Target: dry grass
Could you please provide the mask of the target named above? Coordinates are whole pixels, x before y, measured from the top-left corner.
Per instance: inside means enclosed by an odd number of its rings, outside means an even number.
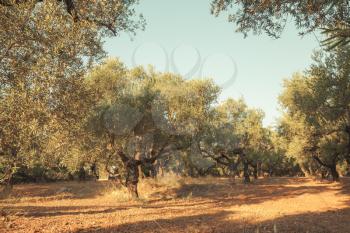
[[[65,182],[45,184],[28,184],[15,186],[13,196],[0,202],[0,232],[150,232],[282,232],[307,232],[311,233],[336,232],[350,232],[350,179],[343,179],[339,184],[316,181],[304,178],[287,178],[261,179],[250,185],[243,185],[237,180],[235,184],[224,178],[185,179],[171,174],[157,180],[147,179],[141,181],[140,186],[141,201],[131,200],[126,190],[120,188],[116,188],[112,182],[105,181],[95,182]]]

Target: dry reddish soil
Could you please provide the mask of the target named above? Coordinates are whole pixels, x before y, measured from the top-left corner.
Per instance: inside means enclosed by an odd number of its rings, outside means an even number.
[[[297,233],[350,232],[350,179],[343,178],[340,183],[333,183],[317,181],[305,178],[280,178],[260,179],[249,185],[242,185],[238,179],[234,184],[231,180],[224,178],[186,179],[177,179],[173,177],[157,181],[151,180],[143,180],[140,186],[141,200],[129,200],[126,192],[115,187],[111,181],[81,182],[66,182],[43,184],[27,184],[15,186],[11,197],[0,201],[0,232],[93,232],[153,232],[255,232],[293,232]]]

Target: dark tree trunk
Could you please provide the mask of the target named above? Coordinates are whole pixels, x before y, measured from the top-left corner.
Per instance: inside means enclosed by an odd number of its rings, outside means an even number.
[[[149,173],[150,177],[155,178],[156,178],[157,174],[156,164],[157,162],[150,164],[149,167]]]
[[[244,182],[245,184],[250,183],[250,180],[248,168],[248,162],[244,160],[243,161],[243,169],[244,175],[243,173],[244,177]]]
[[[133,198],[139,198],[137,186],[139,179],[139,170],[138,168],[140,164],[141,166],[141,161],[130,158],[120,149],[119,150],[118,148],[117,153],[120,157],[126,170],[126,174],[125,183],[123,184],[128,190]]]
[[[262,166],[261,162],[258,162],[257,165],[257,171],[258,169],[257,173],[258,177],[261,177],[263,173],[262,170]]]
[[[0,199],[5,198],[6,198],[11,194],[13,186],[11,183],[7,183],[9,184],[4,184],[0,191]]]
[[[270,177],[274,176],[273,175],[273,170],[274,170],[272,166],[269,166],[269,172],[268,170],[269,176]]]
[[[310,177],[311,175],[309,169],[310,168],[308,168],[302,163],[300,163],[299,166],[301,170],[305,177]]]
[[[339,174],[336,169],[336,165],[331,165],[329,168],[332,178],[332,180],[337,182],[338,180],[339,182]]]
[[[99,178],[97,166],[96,162],[94,162],[90,167],[91,173],[93,177],[94,180],[98,180]]]
[[[344,160],[346,160],[347,166],[347,171],[345,175],[348,176],[350,176],[350,157],[348,157]]]
[[[349,176],[350,174],[350,126],[346,126],[345,131],[346,132],[348,136],[347,149],[347,153],[345,157],[346,162],[348,166],[348,170],[347,172]]]
[[[128,190],[133,198],[139,198],[139,196],[137,186],[139,179],[139,161],[133,159],[129,159],[129,160],[126,167],[127,169],[127,174],[125,183]]]
[[[345,156],[345,160],[347,164],[347,169],[348,167],[347,171],[347,175],[350,175],[350,143],[349,141],[349,146],[348,144],[349,150],[348,148],[349,151],[346,157]],[[350,138],[350,135],[349,136]]]
[[[334,181],[339,181],[339,174],[336,169],[337,159],[338,156],[335,156],[332,162],[332,164],[327,164],[322,161],[319,157],[315,156],[312,157],[322,166],[326,167],[329,171],[331,174],[333,182]]]
[[[78,172],[78,177],[79,181],[83,181],[86,180],[86,172],[84,168],[84,165],[81,165]]]
[[[127,188],[132,197],[132,198],[136,199],[140,198],[139,197],[137,186],[137,183],[131,183],[131,182],[127,184]]]
[[[12,178],[12,174],[13,176],[12,172],[10,172],[7,177],[6,176],[2,182],[3,183],[0,183],[1,187],[0,185],[0,199],[8,197],[11,194],[13,186]]]
[[[254,164],[253,169],[253,173],[254,179],[258,179],[258,164]]]

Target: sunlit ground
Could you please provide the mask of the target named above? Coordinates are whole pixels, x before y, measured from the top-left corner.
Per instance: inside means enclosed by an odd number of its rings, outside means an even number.
[[[239,179],[234,181],[224,178],[183,179],[174,177],[166,177],[158,180],[144,180],[140,185],[141,200],[136,201],[130,200],[125,190],[116,189],[111,182],[106,181],[92,182],[68,182],[45,184],[28,184],[15,186],[12,197],[0,201],[1,214],[0,231],[5,232],[185,232],[305,232],[314,233],[331,232],[350,232],[350,179],[343,178],[340,183],[333,183],[317,181],[305,178],[284,178],[260,179],[249,185],[243,185]]]

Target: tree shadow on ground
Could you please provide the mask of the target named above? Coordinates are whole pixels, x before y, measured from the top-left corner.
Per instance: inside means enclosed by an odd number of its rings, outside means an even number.
[[[129,205],[124,207],[106,206],[13,206],[4,208],[4,211],[14,216],[22,217],[49,217],[67,215],[79,215],[81,214],[86,215],[90,215],[104,213],[113,213],[119,211],[128,209],[134,206]]]
[[[269,232],[298,233],[347,233],[350,229],[350,208],[331,211],[312,213],[306,213],[284,216],[270,220],[259,222],[254,221],[254,219],[247,219],[238,221],[229,219],[236,213],[226,211],[222,211],[211,214],[205,214],[190,216],[185,216],[168,219],[157,219],[119,225],[102,228],[98,227],[93,227],[86,229],[81,229],[75,232],[88,233],[99,233],[116,232],[120,233],[135,232],[149,233],[166,232],[189,233],[193,232],[210,233],[218,232],[222,233],[229,232],[239,232],[252,233],[261,232],[265,233]]]
[[[68,206],[37,206],[33,205],[25,206],[5,206],[6,211],[14,215],[26,217],[46,217],[68,215],[113,213],[118,211],[135,208],[152,209],[156,211],[161,211],[161,209],[178,208],[197,208],[206,205],[206,208],[215,207],[227,207],[236,205],[255,204],[267,201],[277,200],[283,198],[290,198],[307,193],[312,194],[328,191],[331,187],[323,185],[315,185],[311,186],[305,185],[299,185],[306,180],[292,179],[279,179],[259,180],[250,185],[237,184],[233,186],[228,179],[215,179],[198,183],[193,182],[189,184],[184,183],[176,188],[170,189],[160,194],[165,195],[174,194],[176,202],[172,202],[170,198],[151,199],[142,203],[118,203],[107,206],[100,205]],[[62,187],[68,187],[73,193],[73,198],[82,198],[81,194],[77,197],[79,191],[84,193],[85,198],[96,196],[105,186],[111,184],[104,182],[77,182],[71,183],[66,182],[55,184],[54,188],[44,185],[43,187],[36,185],[29,185],[22,189],[31,194],[29,197],[37,198],[42,197],[47,199],[51,198],[50,194]],[[350,182],[344,182],[347,188],[342,191],[350,194]],[[82,190],[86,184],[88,186],[89,193]],[[153,195],[159,195],[156,191]],[[30,190],[36,188],[38,190]]]
[[[104,192],[110,190],[115,189],[116,185],[113,181],[80,181],[82,182],[74,181],[63,181],[65,182],[43,183],[37,183],[29,184],[15,185],[12,191],[11,196],[13,200],[24,198],[28,201],[32,199],[36,201],[47,201],[59,199],[78,199],[93,198],[100,195]],[[0,200],[0,202],[11,202],[11,198],[9,199]]]
[[[156,203],[163,200],[169,200],[168,196],[173,196],[173,198],[193,199],[199,201],[188,204],[190,206],[208,204],[212,203],[218,206],[244,205],[247,204],[256,204],[268,201],[275,201],[284,198],[291,198],[305,194],[316,194],[336,189],[333,187],[322,184],[318,185],[309,185],[305,183],[309,179],[289,179],[277,178],[275,179],[271,179],[267,181],[264,179],[258,180],[253,183],[248,185],[240,184],[241,183],[232,184],[229,180],[221,179],[214,183],[199,183],[201,184],[193,183],[187,184],[185,183],[176,188],[169,189],[164,192],[157,192],[152,195],[157,196],[167,197],[151,201],[148,203]],[[342,189],[341,185],[338,189]]]

